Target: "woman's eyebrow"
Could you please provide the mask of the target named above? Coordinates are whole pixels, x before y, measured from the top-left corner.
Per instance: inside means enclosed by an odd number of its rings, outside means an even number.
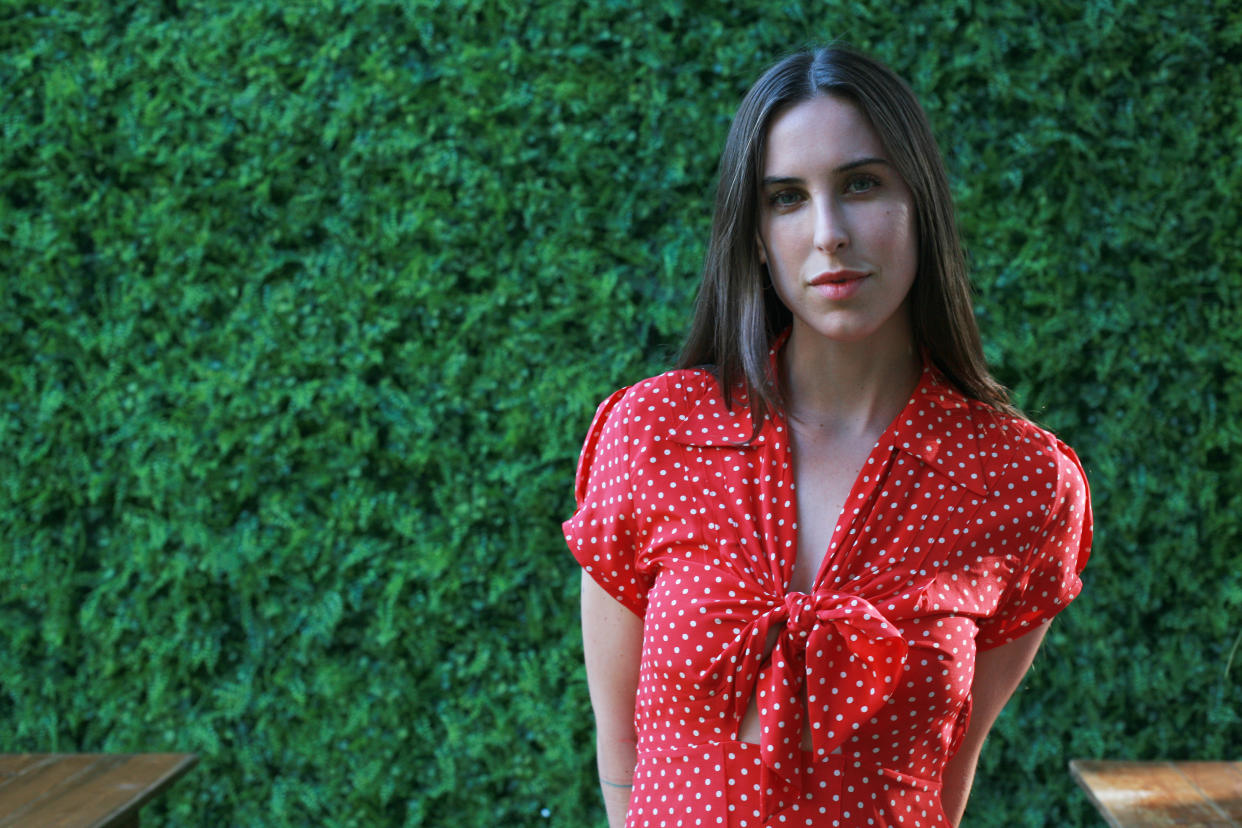
[[[836,174],[848,171],[858,167],[876,164],[881,165],[891,166],[886,159],[878,157],[865,157],[845,164],[840,166],[835,169]]]
[[[792,184],[800,184],[804,180],[794,177],[765,177],[762,183],[764,187],[785,185]]]
[[[892,166],[887,160],[879,157],[864,157],[844,164],[834,169],[834,174],[840,174],[866,165],[879,165]],[[796,177],[775,176],[764,178],[762,183],[764,187],[803,183],[803,179]]]

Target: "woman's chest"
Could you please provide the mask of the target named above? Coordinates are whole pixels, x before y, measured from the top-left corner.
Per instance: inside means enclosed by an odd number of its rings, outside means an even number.
[[[763,648],[790,619],[787,605],[794,594],[813,595],[818,603],[857,598],[905,633],[914,646],[938,651],[940,660],[960,661],[964,634],[972,646],[975,623],[994,614],[1016,568],[1012,546],[997,546],[1006,534],[1007,509],[902,452],[872,452],[863,462],[842,507],[816,499],[813,476],[794,486],[794,469],[779,445],[761,451],[708,451],[671,454],[662,478],[675,495],[652,499],[645,564],[654,575],[646,619],[651,664],[692,677],[732,669],[740,652]],[[797,513],[827,509],[832,528],[808,542],[822,547],[814,578],[797,578],[804,527]]]
[[[794,428],[790,432],[796,462],[792,463],[793,488],[796,513],[794,517],[797,537],[796,558],[790,580],[790,589],[802,592],[811,592],[844,507],[852,491],[860,482],[860,473],[873,448],[876,435],[866,435],[853,439],[841,437],[835,439],[812,427]]]
[[[825,473],[811,469],[796,473],[786,445],[771,443],[753,450],[673,446],[652,455],[653,466],[636,492],[645,565],[659,569],[679,561],[696,561],[736,577],[747,591],[773,595],[850,587],[883,595],[907,575],[926,575],[948,567],[969,568],[971,560],[989,555],[990,500],[900,451],[875,449],[863,458],[847,458]]]

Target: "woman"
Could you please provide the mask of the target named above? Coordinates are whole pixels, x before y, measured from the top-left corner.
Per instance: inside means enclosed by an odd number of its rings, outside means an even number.
[[[598,763],[610,826],[680,825],[775,826],[957,825],[961,818],[984,737],[1031,662],[1052,617],[1078,594],[1090,544],[1091,520],[1085,475],[1071,449],[1018,414],[984,364],[945,172],[925,116],[908,87],[887,68],[847,48],[833,47],[794,55],[773,66],[750,90],[735,117],[722,158],[713,229],[693,323],[679,369],[623,389],[601,404],[584,445],[576,482],[577,511],[563,529],[582,570],[582,617],[588,682],[596,719]]]

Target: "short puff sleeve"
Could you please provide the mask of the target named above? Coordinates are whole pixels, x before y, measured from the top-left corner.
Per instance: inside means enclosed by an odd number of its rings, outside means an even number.
[[[632,473],[633,455],[636,449],[630,437],[631,407],[624,387],[600,404],[590,427],[580,456],[575,479],[576,512],[561,527],[571,552],[580,565],[604,590],[637,615],[644,615],[651,580],[638,561],[638,533],[635,520]]]
[[[1039,526],[1002,597],[996,613],[980,622],[976,642],[979,650],[989,649],[1019,638],[1049,620],[1066,607],[1082,590],[1080,576],[1089,558],[1092,536],[1092,513],[1085,473],[1074,451],[1052,435],[1047,435],[1049,444],[1041,454],[1050,456],[1052,482],[1048,488],[1051,496],[1045,518]]]

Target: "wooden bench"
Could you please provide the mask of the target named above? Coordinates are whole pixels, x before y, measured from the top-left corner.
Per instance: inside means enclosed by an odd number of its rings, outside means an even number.
[[[0,754],[0,827],[35,826],[42,828],[102,828],[106,826],[138,826],[140,809],[198,762],[194,754],[152,754]]]
[[[1153,828],[1157,826],[1177,826],[1181,828],[1229,828],[1242,825],[1242,762],[1216,762],[1164,761],[1142,762],[1080,760],[1069,762],[1071,774],[1112,828]]]

